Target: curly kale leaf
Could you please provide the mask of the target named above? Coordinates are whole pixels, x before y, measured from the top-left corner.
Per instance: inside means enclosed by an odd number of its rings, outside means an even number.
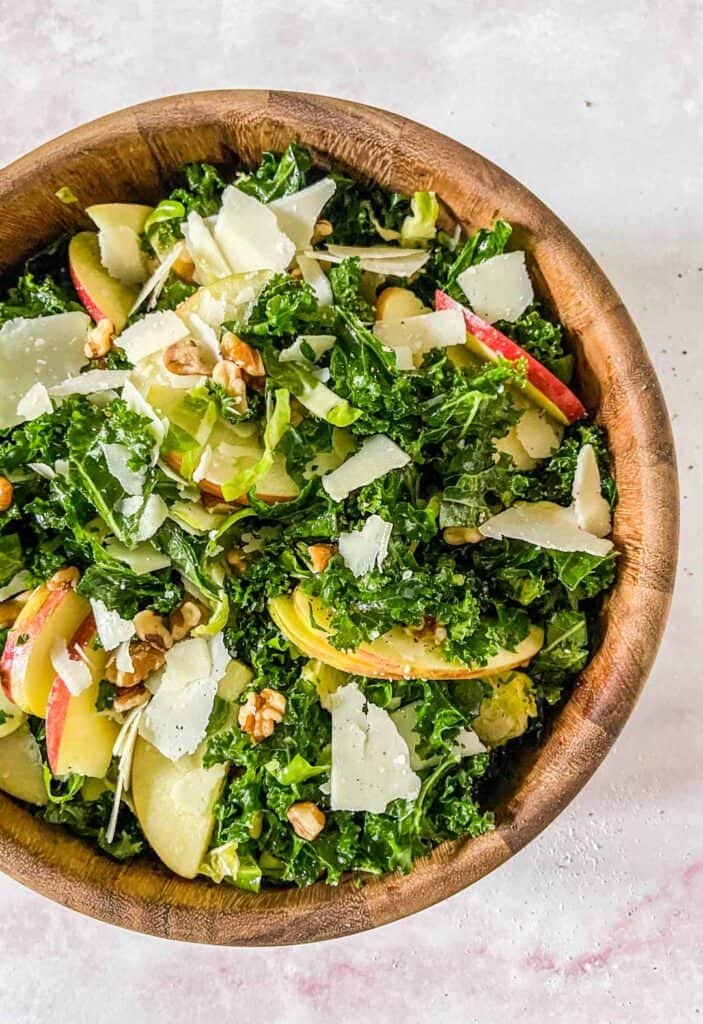
[[[234,183],[237,188],[264,203],[268,203],[289,194],[299,191],[307,185],[309,172],[312,166],[312,159],[309,149],[296,143],[290,143],[282,155],[278,156],[271,152],[263,152],[259,167],[251,172],[239,172]]]

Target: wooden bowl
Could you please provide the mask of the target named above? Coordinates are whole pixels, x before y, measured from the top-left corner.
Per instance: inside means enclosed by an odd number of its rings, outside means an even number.
[[[518,244],[528,250],[538,289],[567,329],[577,360],[580,395],[608,432],[620,499],[615,516],[614,539],[621,553],[618,580],[603,615],[604,639],[538,751],[527,759],[511,792],[497,807],[497,830],[478,838],[445,843],[406,876],[388,875],[358,887],[351,881],[332,888],[320,883],[306,890],[268,890],[256,896],[205,881],[182,881],[145,858],[127,867],[112,862],[84,842],[42,822],[8,798],[0,796],[0,865],[10,876],[62,904],[108,922],[168,938],[235,945],[299,943],[345,935],[389,922],[431,905],[463,889],[508,859],[556,817],[596,770],[629,715],[648,674],[664,628],[673,585],[677,547],[677,484],[672,434],[660,389],[642,342],[618,295],[590,255],[553,213],[506,173],[466,147],[400,116],[350,102],[302,94],[259,91],[223,91],[176,96],[129,108],[72,131],[0,171],[0,273],[83,218],[75,206],[63,206],[53,195],[62,186],[70,187],[83,205],[116,200],[155,201],[172,171],[187,161],[257,161],[263,149],[281,151],[293,138],[309,145],[320,163],[344,165],[356,174],[407,193],[417,189],[435,189],[449,212],[471,230],[503,217],[515,226]]]

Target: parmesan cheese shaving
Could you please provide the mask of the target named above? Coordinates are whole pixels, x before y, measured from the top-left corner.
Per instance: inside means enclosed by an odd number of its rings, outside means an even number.
[[[384,346],[395,349],[400,348],[410,349],[414,353],[424,353],[433,349],[466,344],[466,330],[463,315],[457,308],[423,314],[400,320],[382,320],[374,324],[373,330],[375,335]]]
[[[613,549],[613,544],[579,528],[572,509],[566,509],[547,501],[533,503],[519,502],[480,525],[479,530],[484,536],[499,540],[506,537],[527,542],[539,547],[561,551],[581,551],[600,557],[607,555]]]
[[[102,600],[91,598],[90,602],[99,639],[105,651],[111,651],[117,648],[124,642],[128,641],[135,633],[135,629],[131,620],[123,619],[118,612],[109,610]]]
[[[391,440],[386,435],[378,434],[364,441],[361,448],[338,468],[322,477],[322,486],[330,497],[336,501],[342,501],[354,490],[378,479],[394,469],[403,467],[410,462],[410,457]]]
[[[196,279],[199,284],[206,285],[230,275],[232,271],[210,228],[198,212],[194,210],[189,213],[186,222],[182,224],[182,229],[189,253],[195,265],[196,273]]]
[[[214,236],[233,272],[238,273],[260,270],[284,271],[295,255],[295,244],[280,230],[275,214],[267,206],[233,186],[228,186],[223,193],[222,204],[214,229]]]
[[[572,494],[574,501],[573,508],[577,525],[582,529],[598,537],[604,537],[611,531],[611,519],[610,506],[601,493],[601,479],[595,452],[591,444],[582,446],[578,456]]]
[[[147,298],[149,298],[148,308],[154,307],[167,281],[173,266],[184,251],[185,245],[184,241],[178,241],[165,255],[159,265],[144,284],[137,297],[130,311],[130,317],[140,308]]]
[[[54,669],[72,695],[77,696],[86,690],[93,682],[91,670],[84,662],[75,650],[72,654],[68,651],[65,640],[58,637],[51,648],[51,662]]]
[[[339,534],[339,551],[348,567],[356,577],[363,576],[375,567],[381,570],[387,554],[389,542],[393,528],[391,523],[385,521],[379,516],[373,513],[366,521],[360,530]]]
[[[124,350],[131,363],[136,364],[157,352],[161,352],[170,345],[187,337],[189,333],[188,326],[171,310],[150,313],[125,330],[119,337],[119,344]]]
[[[493,323],[498,320],[515,321],[535,299],[531,281],[526,266],[524,252],[519,251],[498,255],[468,268],[457,276],[457,282],[468,298],[474,312],[488,322]]]
[[[330,178],[325,178],[299,191],[282,197],[268,204],[268,208],[274,212],[280,228],[294,244],[297,250],[303,250],[310,244],[315,226],[325,205],[334,195],[336,188],[335,182]]]
[[[296,258],[298,266],[305,280],[313,290],[320,306],[331,306],[333,302],[333,293],[328,279],[319,262],[309,254],[305,255],[299,253]]]
[[[17,404],[16,414],[20,422],[25,421],[32,421],[45,414],[53,412],[52,404],[46,387],[41,382],[36,382],[29,389]]]
[[[145,480],[145,470],[134,471],[128,465],[131,454],[129,448],[119,443],[108,443],[102,442],[101,447],[110,473],[120,484],[127,494],[135,496],[142,494]]]

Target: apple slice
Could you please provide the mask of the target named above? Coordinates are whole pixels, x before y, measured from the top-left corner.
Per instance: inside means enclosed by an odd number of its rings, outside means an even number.
[[[18,799],[37,805],[45,805],[48,799],[44,783],[42,758],[40,748],[28,727],[25,723],[21,728],[0,740],[0,789]]]
[[[376,671],[385,677],[414,678],[460,679],[501,673],[522,664],[536,654],[543,644],[543,630],[533,625],[528,635],[518,646],[515,651],[501,650],[491,657],[484,666],[471,666],[448,660],[442,652],[441,648],[429,638],[415,636],[398,625],[373,641],[363,642],[352,657],[362,658],[376,666]],[[310,622],[312,617],[323,633],[329,634],[330,610],[318,599],[311,599],[298,587],[293,596],[295,608],[300,619],[304,622]]]
[[[51,660],[51,650],[56,640],[63,639],[67,642],[90,610],[90,605],[71,588],[50,591],[45,584],[35,590],[23,608],[8,635],[0,666],[0,676],[6,696],[25,713],[45,718],[48,697],[55,675]]]
[[[99,230],[109,231],[116,229],[129,229],[137,235],[141,234],[147,219],[154,210],[151,206],[133,203],[103,203],[87,207],[85,211]]]
[[[2,687],[0,687],[0,738],[4,737],[9,735],[21,726],[25,720],[25,716],[24,712],[8,699]]]
[[[586,409],[574,393],[542,364],[513,341],[442,291],[436,290],[435,295],[435,310],[458,309],[463,314],[467,330],[467,346],[475,353],[484,359],[495,362],[499,356],[511,361],[523,359],[527,362],[527,384],[524,393],[557,420],[568,425],[586,416]]]
[[[56,676],[48,697],[46,720],[47,757],[52,773],[56,776],[63,776],[73,772],[95,778],[104,778],[109,767],[113,748],[119,729],[115,722],[96,711],[99,683],[103,677],[108,655],[104,649],[94,647],[97,631],[93,615],[89,614],[80,625],[68,646],[69,658],[75,661],[81,661],[90,667],[93,683],[78,695],[73,695],[61,676]]]
[[[140,735],[136,741],[132,764],[131,786],[135,812],[148,842],[165,865],[178,875],[187,878],[195,877],[206,854],[215,822],[214,809],[223,787],[226,774],[226,765],[215,765],[208,769],[203,768],[204,743],[192,754],[171,762]]]
[[[79,299],[95,322],[107,317],[112,322],[118,332],[124,327],[138,294],[138,288],[125,285],[111,276],[101,263],[98,236],[95,232],[86,231],[75,235],[69,243],[68,256],[70,275]]]

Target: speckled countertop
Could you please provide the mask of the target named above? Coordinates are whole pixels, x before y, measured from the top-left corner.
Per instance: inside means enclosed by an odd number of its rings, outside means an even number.
[[[522,1023],[691,1022],[703,1014],[703,736],[700,717],[703,650],[702,318],[703,8],[697,0],[541,3],[463,0],[356,0],[270,0],[155,4],[127,1],[0,2],[0,163],[81,122],[136,101],[190,89],[247,86],[301,89],[345,96],[396,110],[447,133],[494,159],[542,197],[576,232],[610,275],[644,336],[666,392],[676,431],[682,490],[683,524],[679,578],[670,625],[654,672],[630,723],[599,773],[554,825],[504,867],[466,892],[423,914],[365,935],[300,949],[228,950],[168,943],[109,928],[51,904],[5,879],[0,880],[0,1024],[144,1022],[378,1022],[520,1018]]]

